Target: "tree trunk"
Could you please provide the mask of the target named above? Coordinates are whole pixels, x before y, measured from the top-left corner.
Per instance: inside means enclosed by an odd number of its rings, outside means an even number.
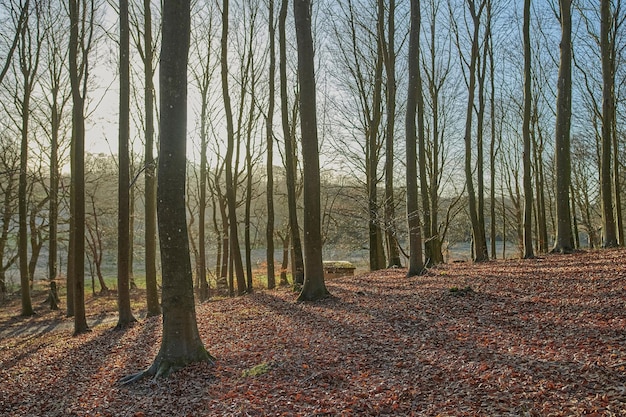
[[[122,329],[136,321],[132,313],[130,302],[129,262],[130,244],[130,163],[129,152],[130,118],[130,76],[129,53],[129,31],[128,0],[120,0],[120,70],[119,135],[118,148],[119,162],[118,201],[118,249],[117,264],[118,304],[118,321],[115,329]]]
[[[557,225],[555,244],[551,252],[564,253],[571,253],[574,249],[574,241],[572,231],[572,220],[570,206],[571,170],[570,140],[571,104],[571,69],[572,53],[571,30],[572,26],[571,17],[571,0],[559,0],[560,8],[561,26],[560,59],[557,90],[555,145],[556,209]]]
[[[368,198],[369,232],[369,256],[370,270],[377,270],[385,267],[385,263],[381,229],[381,219],[379,214],[378,195],[378,171],[377,169],[379,161],[379,130],[382,113],[382,91],[383,57],[382,39],[384,24],[384,6],[379,2],[377,22],[378,22],[377,45],[377,51],[374,78],[372,105],[372,115],[366,130],[367,151],[366,160],[366,169]]]
[[[291,233],[293,262],[292,263],[292,272],[294,287],[302,287],[305,278],[304,271],[304,264],[297,212],[296,179],[296,152],[295,139],[292,135],[289,120],[289,109],[287,87],[287,70],[286,31],[285,27],[289,0],[282,0],[279,16],[279,75],[280,81],[281,115],[283,138],[285,145],[285,165],[289,218],[289,222]]]
[[[222,17],[221,62],[221,73],[223,97],[226,116],[227,128],[227,142],[228,144],[226,156],[226,194],[228,207],[230,255],[233,259],[234,272],[237,280],[237,294],[242,296],[246,291],[246,285],[238,235],[238,228],[236,210],[236,187],[233,170],[234,134],[234,130],[230,96],[228,82],[228,62],[227,54],[228,50],[229,4],[229,0],[223,0]]]
[[[531,135],[530,131],[532,102],[531,91],[531,55],[530,32],[530,12],[531,0],[524,0],[523,32],[524,44],[524,105],[522,135],[523,135],[523,178],[524,200],[523,242],[523,258],[528,259],[534,257],[532,233],[532,216],[533,196],[532,183],[531,160]]]
[[[395,0],[389,0],[389,15],[387,28],[388,40],[385,45],[383,34],[384,27],[381,27],[383,22],[379,22],[379,28],[381,41],[384,48],[383,53],[387,83],[386,84],[386,109],[387,117],[386,121],[385,154],[385,229],[389,260],[387,264],[390,267],[401,267],[400,251],[398,241],[395,214],[394,178],[395,154],[394,150],[395,132],[396,90],[396,86],[395,63],[396,59],[395,44]],[[384,9],[384,3],[380,0],[378,0],[378,7]]]
[[[441,174],[441,167],[443,164],[443,142],[444,134],[440,132],[439,125],[440,121],[439,112],[439,104],[440,92],[449,69],[445,71],[437,77],[439,70],[436,60],[436,54],[432,53],[430,59],[429,93],[432,101],[431,107],[432,109],[432,142],[430,156],[430,184],[428,184],[428,203],[427,207],[429,211],[428,220],[424,214],[425,224],[427,219],[431,229],[424,233],[428,241],[427,245],[428,253],[426,257],[431,266],[444,262],[442,251],[442,243],[443,237],[439,229],[438,213],[439,207],[439,189]],[[431,5],[431,14],[430,37],[430,46],[432,51],[436,51],[436,28],[437,22],[435,5]],[[421,76],[418,72],[418,77],[421,81]],[[424,139],[426,142],[426,135]]]
[[[51,127],[51,134],[50,155],[49,188],[48,237],[48,277],[50,285],[49,296],[50,310],[58,310],[59,297],[56,282],[57,272],[57,255],[58,213],[58,192],[59,184],[58,151],[59,115],[56,92],[58,92],[58,87],[52,90]]]
[[[620,174],[619,165],[619,153],[620,151],[618,137],[616,133],[616,122],[614,118],[613,134],[612,135],[613,142],[612,146],[613,158],[613,189],[615,197],[616,230],[618,245],[624,246],[624,228],[622,212],[621,197]]]
[[[304,238],[305,280],[298,301],[314,301],[330,296],[324,281],[322,258],[321,217],[319,155],[318,146],[316,108],[316,93],[314,63],[314,51],[311,30],[311,5],[310,0],[294,0],[294,12],[298,53],[298,75],[300,90],[300,112],[302,143],[303,175],[304,185]]]
[[[31,12],[36,25],[40,24],[39,8],[33,11],[26,9],[30,2],[26,2],[21,13],[25,13],[23,21],[20,15],[19,27],[21,22],[18,45],[19,67],[22,77],[23,85],[22,97],[16,99],[21,115],[21,123],[20,130],[21,136],[19,181],[18,186],[18,217],[19,233],[18,246],[21,292],[21,315],[30,316],[35,314],[32,305],[30,290],[31,289],[28,259],[28,199],[27,195],[28,181],[28,140],[31,109],[30,102],[38,66],[41,43],[39,37],[39,26],[36,31],[36,37],[32,37],[30,20]]]
[[[481,228],[481,224],[473,178],[472,151],[473,151],[472,136],[472,125],[478,61],[479,57],[479,41],[480,17],[484,3],[482,3],[478,11],[476,10],[473,2],[469,2],[470,10],[474,26],[469,72],[468,101],[467,107],[464,138],[465,146],[465,172],[469,204],[469,210],[473,233],[474,261],[478,262],[488,260],[488,255],[484,227]]]
[[[70,272],[73,289],[74,323],[74,335],[80,334],[89,331],[86,319],[84,298],[85,260],[85,164],[84,158],[85,146],[84,90],[81,94],[81,81],[85,87],[87,74],[86,61],[86,56],[81,55],[83,66],[79,62],[79,28],[87,22],[81,21],[86,15],[79,7],[79,0],[70,0],[69,4],[71,27],[70,25],[69,65],[73,107],[72,118],[72,154],[71,175],[73,187],[73,208],[71,229],[72,249],[72,268]],[[82,54],[87,53],[81,48]],[[86,35],[82,32],[81,38]]]
[[[420,50],[420,27],[421,23],[420,0],[411,0],[410,7],[410,13],[409,58],[408,87],[406,117],[406,149],[407,215],[409,234],[409,262],[407,274],[408,277],[422,274],[424,270],[424,264],[422,258],[422,243],[420,225],[420,218],[418,209],[417,160],[418,155],[417,148],[418,134],[416,126],[416,117],[423,117],[417,108],[419,99],[418,97],[420,89],[418,84],[420,80],[419,72]],[[422,129],[420,136],[424,134]]]
[[[272,289],[276,287],[275,276],[274,237],[275,211],[274,213],[273,156],[273,123],[275,103],[275,42],[274,9],[274,0],[269,0],[269,9],[268,28],[269,44],[270,48],[269,53],[269,77],[268,86],[269,90],[268,109],[266,121],[266,174],[267,178],[266,191],[267,216],[266,231],[266,251],[267,273],[267,283],[268,289]]]
[[[19,240],[18,248],[21,294],[21,316],[30,316],[35,314],[32,305],[30,291],[28,260],[28,253],[27,194],[28,149],[28,133],[30,110],[30,84],[28,80],[30,70],[21,65],[24,78],[24,89],[21,104],[22,121],[21,130],[21,150],[19,184],[18,188]],[[22,38],[21,42],[26,41]]]
[[[145,187],[145,261],[147,305],[147,313],[149,317],[161,315],[157,282],[156,263],[156,236],[157,232],[156,223],[156,178],[155,161],[153,156],[154,146],[154,91],[153,80],[152,23],[151,0],[144,0],[144,95],[145,117],[145,147],[144,151],[145,167],[144,175]]]
[[[164,0],[163,27],[160,72],[160,106],[161,110],[160,129],[161,134],[157,199],[157,209],[163,279],[163,335],[159,352],[151,366],[145,371],[121,379],[122,384],[131,383],[145,376],[166,376],[171,372],[194,362],[207,361],[212,363],[213,359],[204,347],[198,331],[195,311],[192,274],[185,206],[187,95],[187,59],[190,31],[190,0]]]
[[[281,240],[283,245],[283,251],[281,267],[280,280],[280,285],[285,286],[289,285],[287,277],[287,271],[290,252],[289,248],[290,240],[290,234],[288,230],[284,237],[278,231],[278,236]]]
[[[614,112],[614,79],[613,48],[609,39],[612,24],[611,11],[611,1],[603,0],[600,4],[601,23],[600,28],[600,42],[603,86],[602,93],[602,128],[601,151],[601,199],[603,234],[603,247],[616,247],[618,243],[613,206],[612,189],[612,172],[611,168],[613,122]],[[612,163],[617,164],[617,159]]]

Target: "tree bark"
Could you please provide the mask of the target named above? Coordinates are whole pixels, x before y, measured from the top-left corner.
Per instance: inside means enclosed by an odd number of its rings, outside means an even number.
[[[145,189],[145,260],[147,304],[147,313],[148,317],[161,315],[157,282],[156,265],[156,238],[157,234],[156,219],[156,173],[154,155],[154,118],[153,53],[151,0],[144,0],[144,96],[145,118],[145,151],[144,159],[145,169],[144,173]]]
[[[320,185],[319,159],[316,108],[316,93],[314,63],[314,51],[311,30],[311,5],[310,0],[294,0],[294,12],[298,50],[298,76],[300,88],[300,112],[302,143],[303,173],[304,185],[304,240],[305,278],[303,288],[297,300],[301,301],[314,301],[330,296],[324,281],[322,258]]]
[[[409,232],[409,262],[407,276],[410,277],[422,274],[424,270],[424,264],[422,258],[422,244],[420,218],[418,208],[418,191],[417,176],[418,172],[417,163],[418,156],[417,149],[418,134],[416,124],[416,117],[419,111],[417,108],[419,89],[418,83],[420,79],[419,74],[420,46],[420,29],[421,23],[420,0],[411,0],[410,7],[410,18],[411,24],[409,38],[409,73],[406,116],[406,148],[407,216]]]
[[[560,0],[561,35],[560,50],[560,59],[557,90],[555,143],[556,209],[557,226],[555,244],[551,252],[566,253],[572,253],[574,249],[574,240],[572,232],[572,221],[570,203],[571,173],[570,138],[571,106],[571,72],[572,52],[571,31],[572,27],[571,16],[571,0]]]
[[[87,60],[84,47],[86,33],[79,33],[79,27],[83,27],[87,22],[82,21],[86,16],[85,12],[80,10],[81,1],[77,0],[69,0],[70,22],[69,64],[73,106],[72,117],[72,156],[71,173],[73,189],[73,206],[71,226],[72,268],[69,272],[71,276],[71,283],[73,287],[74,331],[75,335],[90,331],[86,320],[84,299],[85,239],[85,189],[84,185],[85,169],[85,163],[84,159],[85,145],[84,90],[81,94],[81,81],[86,86],[87,66]],[[80,57],[83,62],[79,63],[79,50],[83,53]]]
[[[616,229],[616,224],[614,215],[612,189],[612,177],[611,162],[613,141],[612,141],[614,109],[614,77],[613,48],[609,38],[612,24],[610,0],[600,0],[600,15],[601,19],[600,30],[600,42],[603,86],[602,91],[602,127],[601,150],[601,199],[603,234],[603,247],[616,247],[618,243]],[[617,160],[612,163],[618,164]]]
[[[523,122],[522,132],[523,138],[523,178],[524,200],[523,241],[523,258],[528,259],[534,257],[532,232],[532,217],[533,197],[531,163],[531,134],[530,130],[532,101],[531,90],[531,55],[530,32],[530,12],[531,0],[524,0],[524,7],[523,28],[524,48],[524,99]]]
[[[472,125],[477,73],[479,54],[479,38],[480,18],[485,2],[481,3],[477,11],[473,0],[468,1],[474,27],[472,38],[472,44],[469,71],[468,99],[466,117],[464,138],[465,146],[465,172],[469,204],[469,210],[473,234],[474,261],[478,262],[488,260],[488,253],[486,245],[485,231],[481,224],[475,188],[474,189],[472,155],[473,148],[472,139]]]
[[[19,38],[19,65],[23,79],[23,88],[20,106],[21,114],[21,125],[20,130],[21,136],[19,181],[18,186],[18,215],[19,235],[18,244],[21,298],[21,316],[30,316],[35,314],[32,305],[30,291],[28,259],[28,231],[27,214],[28,206],[27,202],[28,170],[28,142],[31,92],[33,86],[32,79],[37,66],[33,67],[33,57],[30,53],[32,45],[28,45],[30,39],[28,12],[22,27]],[[37,51],[40,46],[36,45]]]
[[[267,217],[266,230],[266,251],[267,273],[267,283],[268,289],[272,289],[276,287],[275,272],[274,241],[274,224],[275,226],[273,171],[273,148],[274,144],[273,135],[273,124],[275,104],[275,40],[274,0],[269,0],[268,37],[269,35],[269,80],[268,84],[269,92],[268,109],[266,121],[266,175],[267,179],[266,190]]]
[[[292,274],[294,287],[302,287],[305,278],[304,271],[304,264],[297,211],[296,180],[296,152],[295,139],[291,133],[291,128],[289,120],[289,109],[287,87],[287,63],[286,40],[286,20],[289,0],[282,0],[279,16],[279,70],[280,86],[281,108],[281,117],[284,143],[285,147],[285,166],[288,204],[289,222],[291,233],[293,263],[292,264]]]
[[[129,261],[130,245],[130,169],[129,146],[130,124],[130,75],[129,52],[129,29],[128,0],[120,0],[119,4],[120,34],[120,65],[119,69],[120,75],[119,130],[118,153],[119,159],[118,196],[118,245],[117,268],[118,300],[118,321],[115,329],[122,329],[136,321],[132,313],[130,302],[130,265]]]
[[[238,228],[236,210],[236,193],[235,189],[236,185],[233,176],[234,130],[231,103],[229,92],[228,79],[228,38],[229,0],[223,0],[222,17],[221,62],[221,74],[223,97],[226,116],[227,128],[227,143],[226,164],[225,168],[226,172],[226,195],[228,207],[229,232],[230,254],[233,260],[234,273],[237,280],[237,295],[243,295],[246,291],[246,285],[243,264],[241,256],[238,232]]]
[[[396,94],[397,87],[396,82],[395,64],[396,60],[395,43],[395,0],[389,0],[389,14],[387,26],[388,39],[386,45],[383,41],[384,53],[384,58],[386,77],[386,107],[387,117],[386,121],[385,156],[385,227],[388,252],[388,267],[401,267],[402,263],[400,257],[399,245],[397,235],[397,228],[395,214],[394,178],[395,154],[395,128]],[[379,0],[379,7],[385,8],[383,2]],[[385,40],[381,33],[381,41]],[[379,28],[382,34],[383,28]]]
[[[193,284],[185,206],[186,159],[187,85],[187,60],[190,32],[190,0],[164,0],[163,27],[160,72],[160,106],[161,110],[160,127],[161,136],[157,196],[157,214],[159,230],[163,279],[163,335],[159,352],[151,366],[145,371],[123,378],[121,384],[131,383],[145,376],[166,376],[189,363],[214,360],[204,347],[198,331],[195,310]]]

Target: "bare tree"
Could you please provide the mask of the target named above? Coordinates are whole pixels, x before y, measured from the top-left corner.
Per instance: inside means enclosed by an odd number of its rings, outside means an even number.
[[[92,44],[94,25],[95,0],[69,0],[70,28],[69,53],[69,69],[73,108],[72,113],[72,135],[71,192],[70,253],[68,258],[72,259],[71,266],[68,261],[68,288],[71,284],[73,290],[74,335],[89,331],[85,314],[84,290],[85,244],[85,186],[84,182],[85,166],[85,101],[87,86],[88,66],[88,55]]]
[[[603,229],[603,247],[614,247],[618,245],[616,224],[613,205],[612,174],[611,163],[618,164],[617,160],[611,161],[613,145],[613,119],[615,114],[614,105],[614,73],[615,65],[614,60],[615,48],[614,43],[615,35],[611,34],[614,18],[612,13],[610,0],[602,0],[600,4],[600,44],[602,68],[602,124],[601,147],[601,194]]]
[[[120,60],[119,64],[120,80],[119,121],[119,139],[118,143],[119,165],[118,188],[118,245],[117,268],[118,296],[118,322],[115,329],[122,329],[136,321],[132,313],[130,302],[130,269],[129,254],[131,250],[130,231],[130,158],[129,152],[130,118],[130,47],[128,0],[120,0],[119,5]]]
[[[296,156],[295,135],[293,135],[289,118],[289,109],[287,83],[287,54],[286,23],[289,0],[282,0],[279,16],[279,70],[280,86],[281,108],[281,118],[285,151],[284,156],[287,188],[290,232],[292,244],[292,274],[295,288],[303,285],[305,277],[304,264],[297,211],[296,173],[297,161]],[[296,121],[292,119],[294,127]]]
[[[329,293],[325,285],[322,260],[321,217],[319,155],[317,128],[316,101],[316,85],[315,81],[313,40],[311,30],[311,5],[310,0],[294,0],[294,12],[297,42],[298,46],[298,77],[300,89],[300,112],[302,143],[303,173],[304,185],[304,240],[305,280],[298,301],[314,301],[327,297]]]
[[[527,259],[534,257],[532,233],[532,217],[533,197],[531,163],[531,119],[532,99],[531,95],[532,89],[531,66],[530,18],[531,4],[531,0],[524,0],[523,32],[524,56],[524,99],[523,122],[523,152],[522,156],[523,162],[524,213],[523,240],[523,257]]]
[[[557,227],[555,243],[552,252],[571,253],[574,249],[574,242],[572,230],[572,220],[570,202],[571,173],[570,138],[571,108],[571,98],[572,86],[571,79],[572,45],[571,34],[572,30],[571,9],[571,0],[559,0],[560,12],[559,18],[561,27],[560,58],[558,82],[557,87],[555,144],[556,207]]]
[[[409,40],[409,78],[407,99],[406,120],[406,167],[407,189],[407,216],[409,232],[409,262],[407,274],[408,277],[422,274],[424,270],[424,265],[422,257],[422,244],[420,218],[418,206],[417,163],[417,140],[423,140],[423,115],[418,107],[420,90],[419,84],[421,80],[419,74],[420,40],[421,17],[420,0],[411,0],[411,21]],[[417,123],[422,127],[416,125],[416,117],[422,120]]]
[[[269,91],[268,106],[266,121],[266,174],[267,178],[266,191],[267,216],[266,231],[266,249],[267,271],[267,281],[268,289],[272,289],[276,286],[275,277],[274,236],[275,221],[273,169],[273,157],[274,137],[273,126],[275,103],[275,69],[276,65],[275,36],[274,0],[269,0],[268,7],[269,14],[268,19],[269,53],[269,64],[268,87]]]
[[[43,38],[40,18],[41,12],[39,3],[31,10],[27,10],[25,19],[20,31],[18,46],[18,61],[19,71],[22,77],[21,97],[16,97],[21,117],[20,122],[21,148],[20,170],[18,192],[19,234],[19,261],[22,309],[21,314],[25,316],[34,315],[30,293],[28,262],[27,193],[28,181],[27,177],[28,169],[28,143],[32,93],[38,73],[38,69]],[[28,7],[28,0],[23,7]]]
[[[481,78],[479,89],[479,95],[482,93],[482,78],[480,74],[480,32],[482,17],[487,5],[487,0],[480,0],[477,4],[476,0],[466,0],[472,23],[471,48],[469,63],[465,57],[461,57],[467,68],[466,78],[468,89],[468,96],[465,121],[464,139],[465,147],[465,172],[470,218],[472,227],[473,247],[474,260],[478,262],[488,260],[488,255],[484,225],[484,215],[481,202],[482,185],[482,157],[480,140],[482,136],[480,124],[477,129],[479,138],[477,159],[476,164],[479,179],[478,193],[474,187],[472,153],[474,146],[472,139],[476,88],[477,79]],[[479,97],[479,105],[481,109],[477,115],[478,121],[482,120],[483,99]],[[457,37],[457,46],[460,51],[459,30],[455,25],[455,33]]]
[[[58,309],[59,299],[56,280],[58,272],[58,224],[60,172],[59,168],[61,156],[63,133],[62,127],[67,105],[72,94],[68,87],[67,58],[67,33],[61,29],[62,22],[57,19],[58,14],[61,13],[61,8],[50,1],[44,11],[45,20],[50,29],[46,33],[46,59],[45,64],[48,69],[48,77],[42,77],[41,83],[44,90],[44,98],[48,115],[44,117],[40,123],[50,141],[50,157],[49,184],[48,191],[49,195],[48,238],[48,278],[50,282],[50,292],[49,296],[50,308],[54,310]]]
[[[206,240],[205,232],[206,224],[208,161],[207,155],[210,123],[208,119],[211,112],[212,88],[213,77],[218,64],[218,60],[213,60],[214,22],[212,17],[213,11],[212,3],[208,2],[198,11],[199,17],[202,21],[198,26],[192,41],[193,51],[197,61],[191,70],[200,95],[200,179],[199,183],[200,193],[199,199],[198,238],[198,279],[200,286],[199,298],[202,302],[209,298],[209,287],[207,279]]]
[[[237,280],[237,292],[239,296],[246,292],[246,286],[239,242],[236,206],[236,188],[233,165],[235,142],[235,136],[231,103],[228,82],[228,49],[229,15],[229,0],[223,0],[222,5],[222,27],[221,50],[221,70],[222,88],[227,127],[227,150],[225,159],[226,193],[228,208],[230,256],[232,260],[234,268],[232,271],[235,275]]]
[[[163,276],[163,335],[159,352],[149,368],[141,372],[122,378],[121,383],[128,384],[147,376],[162,377],[193,362],[214,361],[204,347],[198,331],[195,310],[187,224],[185,218],[186,156],[187,92],[187,66],[190,32],[190,2],[186,0],[165,0],[163,11],[163,28],[160,72],[159,76],[161,117],[160,122],[160,149],[157,205]]]

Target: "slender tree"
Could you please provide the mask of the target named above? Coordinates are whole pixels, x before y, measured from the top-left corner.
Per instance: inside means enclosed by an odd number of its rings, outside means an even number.
[[[559,0],[560,10],[561,39],[560,46],[560,58],[557,90],[555,144],[556,210],[557,225],[555,242],[552,252],[565,253],[571,253],[574,249],[574,237],[572,231],[572,220],[570,202],[571,176],[570,137],[572,81],[571,76],[572,54],[572,44],[571,35],[572,29],[571,6],[571,0]]]
[[[236,187],[233,169],[233,157],[235,145],[235,136],[230,96],[228,82],[228,42],[229,20],[229,0],[223,0],[222,5],[222,27],[221,50],[221,74],[223,97],[226,116],[227,130],[227,150],[225,159],[226,181],[226,194],[228,206],[229,235],[230,253],[234,269],[231,271],[235,274],[237,281],[237,292],[239,296],[246,292],[246,285],[238,235],[238,229],[236,209]]]
[[[382,96],[383,78],[383,60],[384,10],[384,5],[380,0],[377,10],[377,38],[376,61],[374,71],[373,90],[371,117],[368,121],[366,132],[366,177],[368,193],[369,237],[369,246],[370,270],[377,270],[385,267],[385,256],[383,246],[383,239],[380,215],[379,217],[378,189],[379,179],[378,168],[380,148],[379,143],[379,133],[382,117],[383,100]]]
[[[130,302],[130,269],[129,254],[131,249],[130,238],[130,167],[129,146],[130,124],[130,79],[129,46],[130,42],[129,31],[129,19],[128,0],[120,0],[119,4],[120,44],[120,61],[119,65],[120,79],[119,123],[119,138],[118,145],[119,165],[118,188],[118,245],[117,268],[118,300],[118,321],[116,328],[121,329],[136,321],[132,313]]]
[[[319,155],[317,129],[316,102],[316,86],[315,81],[313,40],[311,32],[311,0],[294,0],[294,12],[298,53],[298,77],[300,89],[300,112],[302,143],[303,173],[304,185],[304,240],[305,280],[298,301],[314,301],[327,297],[329,293],[325,285],[322,261],[321,218]]]
[[[602,124],[600,173],[603,233],[603,247],[613,247],[617,246],[616,224],[614,215],[613,204],[611,159],[612,155],[612,143],[614,108],[614,77],[613,50],[610,40],[610,35],[612,24],[611,0],[600,0],[600,42],[603,86],[602,91]]]
[[[151,366],[147,370],[122,378],[121,383],[128,384],[147,376],[162,377],[193,362],[214,361],[203,345],[198,331],[194,300],[192,271],[189,253],[189,243],[185,212],[187,98],[187,66],[190,32],[190,0],[164,0],[163,27],[159,81],[161,114],[160,121],[160,150],[157,198],[157,206],[163,280],[163,335],[160,349]]]
[[[69,0],[70,30],[69,55],[69,69],[73,108],[72,113],[71,188],[71,239],[70,243],[72,263],[68,278],[68,286],[73,285],[74,335],[90,331],[86,320],[84,299],[85,239],[85,121],[84,111],[88,64],[87,57],[93,29],[93,1],[89,4],[90,10],[85,10],[88,6],[84,0]],[[92,17],[90,22],[85,22],[88,16]],[[79,30],[85,27],[88,32]]]
[[[151,0],[144,0],[144,41],[143,45],[144,91],[145,123],[144,173],[145,189],[145,228],[144,232],[145,238],[145,259],[147,303],[147,316],[161,315],[161,310],[158,292],[156,270],[156,236],[157,232],[156,223],[156,163],[153,155],[154,149],[154,91],[153,78],[154,74],[153,59],[152,22]]]
[[[48,227],[48,277],[50,286],[49,301],[51,310],[58,310],[59,297],[56,279],[58,272],[58,235],[60,168],[59,167],[62,141],[63,137],[63,120],[70,97],[71,91],[68,87],[67,58],[67,32],[62,29],[65,22],[58,20],[58,15],[62,10],[62,6],[49,2],[44,9],[45,21],[49,28],[46,32],[46,65],[48,69],[47,76],[42,77],[42,85],[46,92],[45,99],[48,115],[41,123],[43,128],[50,140],[49,192]]]
[[[273,134],[273,123],[275,104],[275,69],[276,65],[275,48],[274,0],[269,0],[268,9],[269,9],[268,24],[269,48],[269,80],[268,78],[269,96],[266,123],[266,174],[267,178],[266,191],[267,216],[266,231],[266,249],[267,271],[267,281],[268,289],[272,289],[276,287],[275,270],[274,243],[274,229],[275,221],[274,198],[273,167],[273,149],[274,143]]]
[[[212,16],[213,12],[212,3],[205,4],[206,10],[199,11],[198,19],[202,20],[192,38],[193,51],[197,61],[192,69],[194,80],[200,95],[200,171],[198,212],[198,244],[197,275],[196,279],[199,284],[199,301],[206,301],[209,297],[209,286],[207,278],[206,237],[206,220],[208,177],[208,149],[210,120],[209,119],[213,76],[217,67],[217,63],[211,50],[214,38],[214,29]]]
[[[296,152],[295,139],[292,134],[289,118],[289,108],[287,86],[287,76],[286,23],[289,0],[282,0],[279,16],[279,67],[281,110],[281,118],[285,151],[285,164],[289,219],[290,230],[292,245],[292,274],[294,286],[299,287],[304,283],[305,276],[304,271],[304,264],[297,211],[296,174]]]
[[[531,67],[530,19],[531,4],[531,0],[524,0],[523,29],[524,59],[524,99],[523,122],[522,134],[523,136],[523,177],[524,199],[523,243],[523,258],[534,258],[532,231],[532,217],[533,197],[531,163],[531,134],[530,130],[531,120],[532,99],[531,94],[532,90]]]
[[[14,215],[17,209],[15,202],[15,197],[18,185],[20,156],[18,149],[12,138],[2,135],[0,138],[0,168],[1,172],[0,191],[2,195],[2,205],[0,213],[0,219],[3,221],[0,224],[0,300],[3,300],[7,293],[6,278],[6,271],[14,265],[18,258],[18,252],[11,253],[8,249],[12,247],[11,242],[14,241],[12,229]]]
[[[28,200],[27,196],[28,178],[28,143],[32,93],[37,75],[41,47],[40,32],[40,20],[39,5],[35,4],[33,15],[34,19],[30,19],[31,11],[27,11],[26,17],[20,29],[18,47],[19,69],[22,76],[22,84],[21,97],[16,99],[19,105],[21,120],[20,132],[21,136],[20,169],[18,190],[19,240],[18,246],[19,250],[19,265],[20,275],[22,316],[35,315],[32,305],[30,291],[28,259],[28,225],[27,220]],[[28,7],[27,3],[22,7]],[[35,29],[30,25],[36,25]]]
[[[474,117],[476,86],[479,70],[479,64],[480,52],[479,47],[480,41],[479,37],[480,33],[480,29],[481,17],[487,3],[483,0],[477,5],[474,0],[466,0],[469,10],[473,27],[471,38],[472,43],[467,77],[468,87],[468,97],[465,122],[464,138],[465,148],[465,173],[469,207],[468,206],[472,228],[473,248],[474,260],[478,262],[488,260],[488,253],[486,245],[486,239],[484,227],[484,217],[481,213],[481,204],[478,200],[473,178],[474,166],[472,160],[472,153],[474,149],[474,145],[472,139],[472,124]],[[481,154],[479,151],[477,166],[482,166],[482,161]],[[480,169],[478,176],[481,176],[482,171]],[[481,187],[479,186],[478,194],[481,192]]]
[[[450,35],[445,35],[442,42],[438,36],[438,15],[442,0],[431,0],[429,4],[429,36],[430,60],[423,59],[424,65],[419,69],[425,76],[430,108],[430,118],[429,135],[425,136],[425,153],[427,168],[424,177],[426,181],[425,186],[421,189],[423,205],[425,258],[428,265],[435,265],[443,262],[442,243],[447,226],[440,227],[438,214],[440,206],[440,190],[446,158],[445,145],[446,131],[444,99],[443,89],[451,71],[452,61],[447,43],[450,39]],[[418,78],[421,79],[421,74],[417,73]],[[422,83],[417,83],[419,88]]]
[[[407,274],[408,277],[419,275],[423,273],[424,267],[422,256],[422,243],[420,219],[418,205],[418,183],[417,179],[418,171],[417,162],[418,156],[417,147],[418,135],[415,116],[420,117],[418,113],[419,75],[420,47],[420,33],[421,23],[420,0],[411,0],[410,7],[409,59],[408,86],[405,127],[406,131],[406,149],[407,215],[409,234],[409,262]]]

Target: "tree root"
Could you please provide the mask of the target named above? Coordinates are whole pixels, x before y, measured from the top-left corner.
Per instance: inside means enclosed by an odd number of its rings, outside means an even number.
[[[177,361],[173,361],[157,357],[150,367],[137,373],[125,376],[118,381],[120,385],[124,386],[129,385],[141,380],[146,377],[152,377],[153,380],[163,377],[168,377],[171,373],[183,368],[189,364],[199,362],[208,362],[213,365],[216,359],[205,350],[205,354],[200,358],[190,359]]]

